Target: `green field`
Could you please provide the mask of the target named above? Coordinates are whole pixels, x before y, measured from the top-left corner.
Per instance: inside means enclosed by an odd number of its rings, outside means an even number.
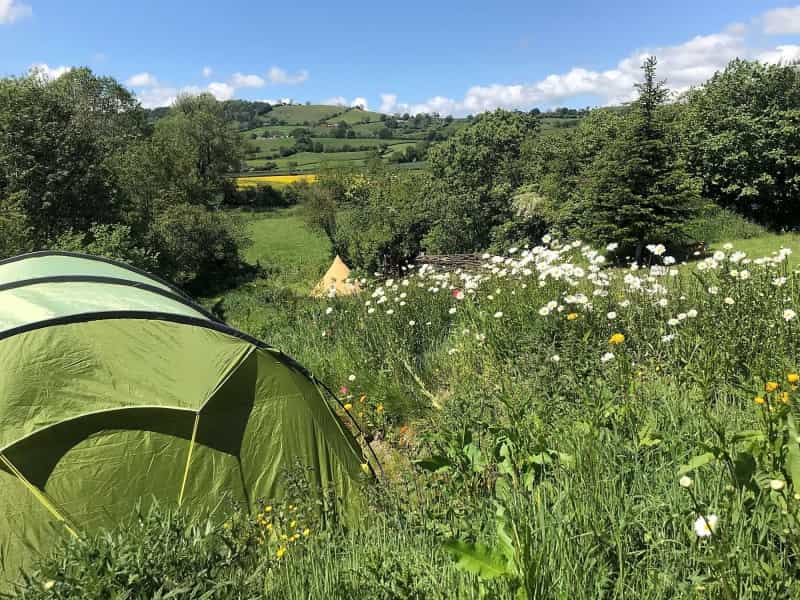
[[[383,115],[380,113],[356,109],[349,109],[347,111],[327,119],[328,122],[337,124],[340,122],[345,122],[349,124],[355,124],[377,122],[381,122]]]
[[[274,118],[285,122],[289,125],[303,125],[304,123],[315,124],[341,114],[345,110],[343,107],[322,105],[282,105],[274,107],[269,113],[263,115],[263,118],[268,120]]]
[[[321,153],[302,152],[286,157],[272,159],[268,162],[276,163],[278,171],[295,171],[299,173],[314,172],[325,166],[364,166],[368,158],[372,155],[372,151],[355,151],[351,152]],[[263,168],[264,160],[246,160],[246,164],[253,169]]]
[[[245,252],[245,259],[250,263],[274,268],[280,285],[302,294],[308,293],[330,264],[331,256],[331,247],[329,241],[321,235],[309,231],[303,221],[300,207],[286,210],[264,213],[236,213],[246,220],[251,243]]]

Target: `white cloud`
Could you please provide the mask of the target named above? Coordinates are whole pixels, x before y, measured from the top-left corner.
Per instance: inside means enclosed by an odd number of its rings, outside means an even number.
[[[228,83],[212,82],[207,87],[207,91],[216,97],[217,100],[224,101],[233,98],[236,88]]]
[[[796,34],[800,33],[800,5],[792,7],[782,8],[769,11],[765,13],[762,20],[764,32],[771,35],[790,34]]]
[[[325,105],[345,107],[360,107],[365,110],[368,110],[368,101],[363,97],[357,97],[352,100],[348,100],[345,96],[335,96],[322,101],[321,104]]]
[[[38,75],[46,80],[53,80],[72,70],[72,67],[65,66],[51,67],[45,63],[37,63],[29,67],[29,73]]]
[[[144,88],[147,87],[159,87],[159,82],[154,76],[147,72],[142,72],[132,76],[125,82],[127,86],[132,87]]]
[[[201,72],[203,77],[206,78],[210,78],[213,73],[213,69],[208,66],[204,66]]]
[[[379,110],[382,113],[390,114],[396,112],[397,102],[398,98],[396,94],[383,93],[380,94],[381,102]]]
[[[0,25],[5,24],[12,24],[19,20],[32,16],[33,12],[31,6],[15,0],[0,0]]]
[[[231,79],[231,85],[236,88],[245,88],[249,87],[258,88],[265,86],[265,80],[258,75],[250,74],[244,74],[236,72]]]
[[[199,95],[203,90],[197,86],[185,86],[181,88],[166,86],[157,86],[155,87],[145,88],[137,92],[136,96],[144,108],[153,108],[169,106],[173,104],[179,96],[186,95]]]
[[[785,64],[800,61],[800,46],[796,45],[779,45],[773,50],[762,52],[758,57],[759,60],[769,63],[781,63]]]
[[[323,105],[340,106],[344,107],[348,105],[348,102],[346,98],[342,96],[334,96],[336,97],[329,98],[321,102]]]
[[[735,58],[755,59],[770,63],[800,61],[800,45],[782,45],[771,48],[757,48],[748,43],[749,28],[739,23],[728,26],[723,32],[697,36],[679,45],[641,49],[620,60],[613,68],[597,70],[575,67],[566,72],[549,75],[540,80],[528,83],[477,85],[470,87],[461,99],[437,96],[420,103],[399,102],[395,94],[381,94],[381,112],[434,112],[463,115],[503,108],[528,109],[534,107],[553,107],[577,98],[591,98],[604,105],[620,104],[635,98],[634,84],[641,79],[640,65],[647,56],[656,55],[659,61],[658,72],[660,78],[664,78],[673,92],[680,93],[707,80]],[[783,28],[780,32],[800,31],[800,8],[767,12],[762,20],[767,24],[779,12]],[[770,30],[777,31],[777,25],[773,23]],[[791,23],[796,15],[798,23]]]
[[[269,69],[268,74],[269,81],[274,84],[283,85],[293,85],[300,84],[308,80],[309,74],[307,70],[302,70],[294,75],[287,73],[284,69],[274,66]]]

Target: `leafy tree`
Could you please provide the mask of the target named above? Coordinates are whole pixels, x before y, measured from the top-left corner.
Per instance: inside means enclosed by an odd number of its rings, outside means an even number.
[[[127,90],[111,78],[96,77],[87,69],[76,69],[51,82],[38,72],[19,78],[0,79],[0,211],[17,211],[26,220],[34,246],[41,247],[68,229],[86,230],[95,222],[115,222],[125,209],[125,195],[114,176],[114,160],[125,146],[142,137],[146,126],[145,118],[137,103]]]
[[[703,194],[723,205],[776,228],[797,227],[800,223],[800,82],[800,71],[796,65],[770,65],[737,59],[731,62],[724,71],[716,74],[703,86],[689,93],[683,124],[685,132],[689,169],[703,180]]]
[[[664,83],[656,80],[656,57],[649,57],[642,65],[644,81],[636,85],[639,95],[625,115],[621,131],[599,153],[585,172],[585,184],[581,189],[575,209],[573,234],[597,243],[618,242],[622,253],[632,250],[637,261],[641,258],[644,245],[648,242],[673,244],[682,238],[682,226],[695,212],[699,202],[699,184],[687,172],[681,159],[674,126],[666,119],[663,108],[670,94]]]
[[[422,250],[422,239],[429,229],[427,198],[428,177],[423,173],[399,173],[388,170],[381,161],[372,161],[368,174],[339,181],[345,186],[340,193],[343,199],[337,206],[333,238],[335,251],[344,257],[352,264],[368,270],[394,270],[416,258]]]
[[[536,117],[524,113],[499,110],[480,115],[471,126],[461,129],[447,141],[431,148],[428,156],[433,182],[433,225],[425,240],[426,247],[432,251],[450,252],[479,250],[487,247],[492,239],[492,230],[511,219],[514,213],[512,195],[524,180],[524,170],[520,159],[524,142],[536,133],[538,125]]]
[[[210,93],[197,96],[185,96],[178,99],[168,115],[157,123],[150,143],[152,147],[150,164],[164,196],[171,204],[185,202],[198,204],[213,205],[226,175],[230,172],[240,168],[242,151],[241,140],[237,133],[230,128],[225,120],[222,106]]]
[[[618,136],[624,120],[624,112],[612,109],[598,109],[593,111],[572,130],[560,130],[529,138],[523,146],[521,158],[525,181],[530,184],[530,192],[535,192],[542,200],[540,209],[553,226],[565,227],[571,220],[580,190],[585,181],[588,168],[599,153],[614,138]]]

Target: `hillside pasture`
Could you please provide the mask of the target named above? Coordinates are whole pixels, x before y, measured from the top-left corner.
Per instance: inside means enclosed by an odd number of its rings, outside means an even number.
[[[334,117],[341,114],[344,109],[338,106],[318,105],[283,105],[274,107],[270,112],[265,114],[262,118],[268,121],[273,118],[283,121],[288,125],[302,125],[307,122],[313,125],[317,123]]]

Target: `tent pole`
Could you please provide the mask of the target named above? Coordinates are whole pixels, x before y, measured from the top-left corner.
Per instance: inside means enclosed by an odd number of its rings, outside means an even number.
[[[189,470],[199,424],[200,412],[198,411],[195,416],[195,418],[187,459],[178,502],[179,507],[182,505],[185,489],[188,478]]]
[[[73,537],[79,537],[75,530],[69,523],[69,522],[58,510],[55,506],[48,498],[45,493],[40,490],[28,480],[4,454],[0,453],[0,462],[7,467],[34,496],[57,520],[63,523],[65,527]]]

